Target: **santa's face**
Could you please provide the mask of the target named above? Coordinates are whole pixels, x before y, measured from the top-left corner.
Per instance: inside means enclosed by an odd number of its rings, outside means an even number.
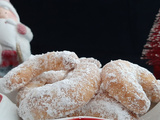
[[[11,12],[8,8],[2,7],[0,5],[0,19],[3,18],[4,19],[8,19],[8,18],[12,19],[17,22],[18,22],[17,18],[16,17],[13,13],[14,12]]]

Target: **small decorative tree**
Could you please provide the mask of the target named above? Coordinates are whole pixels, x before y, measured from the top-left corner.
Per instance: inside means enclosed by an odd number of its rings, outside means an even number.
[[[158,13],[156,16],[156,18],[152,27],[150,31],[150,33],[148,37],[147,42],[144,46],[144,48],[142,52],[142,57],[140,58],[144,59],[148,59],[148,63],[147,61],[148,64],[153,66],[153,72],[156,78],[159,79],[160,79],[160,9]]]

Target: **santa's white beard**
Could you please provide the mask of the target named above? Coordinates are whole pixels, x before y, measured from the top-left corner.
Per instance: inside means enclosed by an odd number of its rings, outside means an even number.
[[[20,48],[22,55],[23,61],[27,60],[30,57],[31,53],[30,48],[30,44],[28,40],[22,35],[18,33],[16,24],[17,24],[16,22],[11,19],[0,19],[0,64],[1,62],[1,52],[4,50],[15,50],[16,52],[17,48],[16,46],[17,44],[21,47]]]
[[[17,33],[16,26],[10,24],[6,22],[8,20],[6,19],[0,19],[0,43],[2,51],[5,50],[16,50],[16,41]]]

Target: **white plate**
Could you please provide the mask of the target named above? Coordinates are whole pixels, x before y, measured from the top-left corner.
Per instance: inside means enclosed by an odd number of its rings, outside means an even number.
[[[156,104],[153,108],[150,109],[152,110],[149,111],[139,119],[142,120],[160,120],[160,103]]]

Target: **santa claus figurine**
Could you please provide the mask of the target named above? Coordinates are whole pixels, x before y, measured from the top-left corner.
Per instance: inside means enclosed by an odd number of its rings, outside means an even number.
[[[2,77],[9,71],[14,67],[18,65],[22,62],[26,60],[30,57],[31,53],[30,48],[30,43],[33,37],[33,35],[30,29],[26,26],[20,22],[20,20],[19,16],[17,12],[10,2],[9,0],[0,0],[0,77]],[[15,91],[9,94],[4,94],[0,87],[0,112],[3,114],[0,116],[0,120],[19,120],[19,118],[17,112],[17,108],[15,104],[16,102],[16,97],[17,91]]]
[[[17,12],[9,0],[0,0],[0,77],[3,77],[8,71],[22,62],[26,60],[30,57],[31,53],[30,48],[30,43],[33,37],[33,35],[30,29],[25,25],[20,22],[20,20],[19,16]]]

